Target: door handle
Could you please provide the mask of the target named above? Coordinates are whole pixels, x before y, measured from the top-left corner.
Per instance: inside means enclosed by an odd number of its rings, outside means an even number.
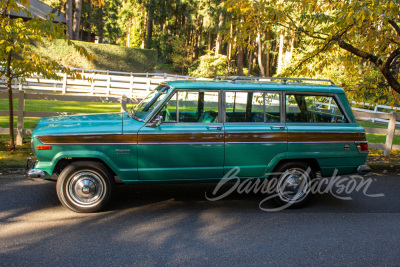
[[[207,126],[207,129],[210,130],[221,130],[222,128],[222,126]]]
[[[284,130],[285,128],[285,126],[270,126],[271,129],[277,129]]]

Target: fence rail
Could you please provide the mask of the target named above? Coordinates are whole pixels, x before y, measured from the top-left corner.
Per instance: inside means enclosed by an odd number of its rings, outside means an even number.
[[[27,117],[38,117],[38,118],[55,116],[66,115],[78,115],[82,113],[53,112],[47,112],[25,111],[25,100],[30,99],[52,100],[69,101],[94,102],[121,103],[121,112],[126,111],[126,107],[128,103],[139,103],[141,99],[136,98],[134,99],[129,98],[124,95],[122,96],[95,96],[61,95],[51,95],[39,94],[27,93],[23,90],[13,93],[13,98],[18,100],[18,110],[13,110],[14,117],[17,117],[17,127],[13,130],[17,134],[16,145],[23,145],[23,135],[28,135],[33,133],[33,129],[24,129],[24,118]],[[0,134],[10,134],[10,129],[8,128],[0,128]],[[9,111],[4,111],[0,111],[0,116],[9,116]],[[0,93],[0,98],[7,98],[9,94],[2,92],[4,93]]]
[[[396,135],[400,135],[400,130],[396,130],[396,121],[398,116],[396,112],[388,113],[373,113],[361,111],[353,111],[354,116],[359,119],[365,119],[366,117],[369,119],[383,119],[389,121],[387,129],[368,128],[367,126],[365,129],[366,133],[379,134],[386,134],[386,143],[384,144],[369,143],[369,148],[380,149],[384,149],[384,156],[390,156],[391,150],[400,150],[400,145],[393,145],[394,137]]]
[[[187,76],[173,75],[165,73],[134,73],[107,71],[96,70],[74,69],[81,74],[83,79],[73,79],[65,74],[59,74],[62,76],[62,80],[45,79],[38,76],[27,78],[23,84],[15,80],[12,86],[13,90],[21,90],[22,85],[24,90],[49,91],[59,93],[63,95],[70,93],[71,94],[84,94],[91,95],[120,96],[125,95],[131,98],[142,98],[151,90],[152,90],[162,82],[164,81],[177,80],[193,80],[198,78]],[[0,79],[0,89],[6,89],[6,83],[4,79]]]

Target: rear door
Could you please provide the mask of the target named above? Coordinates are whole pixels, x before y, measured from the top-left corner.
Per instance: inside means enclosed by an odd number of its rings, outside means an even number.
[[[237,177],[258,177],[263,176],[266,169],[271,160],[284,157],[287,150],[287,130],[281,118],[281,94],[276,92],[248,91],[226,91],[224,95],[225,116],[225,154],[224,173],[227,173],[235,167],[239,167],[240,171]]]

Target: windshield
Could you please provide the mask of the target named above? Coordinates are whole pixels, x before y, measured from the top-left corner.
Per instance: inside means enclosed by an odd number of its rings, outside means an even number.
[[[140,121],[144,121],[147,117],[158,105],[161,101],[163,101],[170,91],[170,87],[166,85],[160,85],[156,88],[144,99],[133,109],[132,107],[131,112],[131,114],[133,118]]]

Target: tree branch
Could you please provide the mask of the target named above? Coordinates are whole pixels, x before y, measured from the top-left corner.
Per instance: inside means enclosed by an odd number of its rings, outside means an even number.
[[[400,28],[394,20],[390,20],[388,21],[390,25],[394,28],[398,35],[400,36]]]
[[[366,52],[361,50],[346,42],[342,39],[340,35],[336,35],[332,37],[332,40],[334,40],[338,42],[339,47],[340,47],[357,56],[370,61],[376,65],[380,68],[381,68],[383,64],[382,60],[378,57]]]
[[[398,48],[392,52],[387,59],[385,63],[385,68],[390,68],[391,65],[394,59],[399,55],[400,55],[400,48]]]

